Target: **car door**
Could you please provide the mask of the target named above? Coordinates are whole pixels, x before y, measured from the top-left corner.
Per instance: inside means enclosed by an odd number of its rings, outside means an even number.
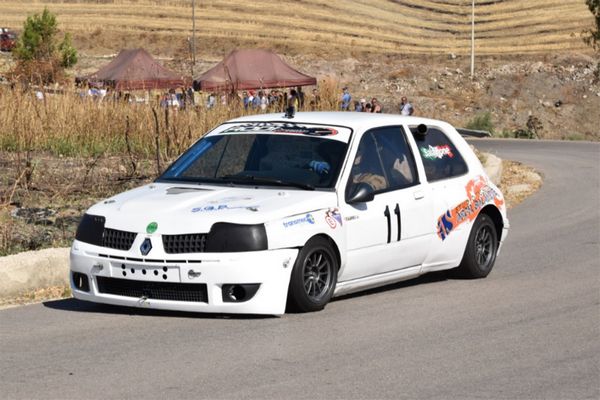
[[[339,278],[342,281],[418,266],[423,262],[427,254],[428,244],[432,239],[435,228],[432,206],[432,197],[427,183],[420,182],[414,156],[403,128],[399,126],[388,126],[370,130],[363,135],[356,152],[345,190],[345,201],[340,203],[342,215],[344,216],[347,248],[347,263]],[[361,198],[360,191],[369,193]],[[356,202],[356,193],[360,196]]]
[[[424,268],[429,271],[456,266],[460,262],[468,236],[467,223],[458,223],[448,216],[451,210],[470,210],[467,200],[471,197],[469,193],[472,179],[468,172],[468,166],[457,148],[452,142],[442,128],[434,126],[427,126],[426,133],[420,134],[417,127],[410,127],[418,149],[419,156],[424,166],[426,178],[434,195],[434,202],[433,206],[436,223],[436,233],[431,245],[430,253],[425,262]]]

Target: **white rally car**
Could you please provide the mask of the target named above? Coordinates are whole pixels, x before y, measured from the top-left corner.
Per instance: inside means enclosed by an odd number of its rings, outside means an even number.
[[[71,251],[71,284],[75,298],[97,302],[159,309],[227,313],[283,314],[287,308],[302,311],[320,311],[332,297],[408,279],[428,272],[456,268],[464,277],[481,278],[489,274],[509,227],[503,195],[486,175],[475,153],[451,125],[441,121],[390,114],[335,113],[299,113],[293,117],[276,114],[245,117],[226,122],[208,133],[174,162],[154,183],[114,196],[91,207],[81,220]]]

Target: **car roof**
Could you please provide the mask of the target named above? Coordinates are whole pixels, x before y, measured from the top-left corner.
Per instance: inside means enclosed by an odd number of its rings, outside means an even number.
[[[408,116],[404,116],[397,114],[364,113],[360,112],[297,112],[293,118],[286,118],[283,112],[277,113],[250,115],[233,119],[227,122],[273,122],[296,123],[313,124],[337,126],[344,126],[359,131],[368,129],[378,126],[406,124],[411,126],[422,124],[449,127],[448,123],[441,121],[427,118]]]

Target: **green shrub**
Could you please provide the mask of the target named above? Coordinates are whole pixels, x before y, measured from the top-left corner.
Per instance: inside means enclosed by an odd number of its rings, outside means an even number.
[[[466,128],[468,129],[486,131],[492,134],[494,133],[494,125],[492,121],[492,117],[490,112],[486,112],[477,115],[467,123]]]

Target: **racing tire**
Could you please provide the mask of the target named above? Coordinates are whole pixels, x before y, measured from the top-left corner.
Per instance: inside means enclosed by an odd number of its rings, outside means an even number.
[[[458,275],[463,278],[472,279],[485,278],[491,271],[494,265],[498,249],[498,241],[496,229],[490,217],[485,214],[480,214],[477,218],[471,230],[463,258],[457,270]]]
[[[320,237],[316,237],[309,240],[301,250],[297,258],[292,271],[290,281],[288,292],[287,311],[292,312],[312,312],[322,310],[330,300],[333,294],[337,281],[337,277],[339,266],[335,253],[327,239]]]

